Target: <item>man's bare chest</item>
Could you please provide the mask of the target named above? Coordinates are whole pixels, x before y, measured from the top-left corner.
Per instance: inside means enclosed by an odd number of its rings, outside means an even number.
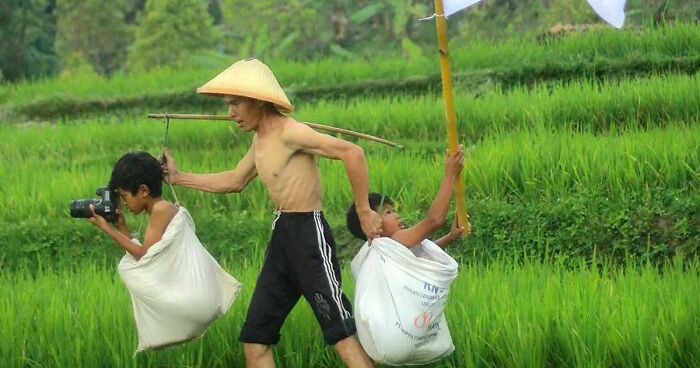
[[[287,155],[282,152],[265,151],[261,152],[256,152],[255,159],[255,163],[258,174],[263,180],[268,179],[273,179],[278,178],[283,175],[290,160],[290,155]]]

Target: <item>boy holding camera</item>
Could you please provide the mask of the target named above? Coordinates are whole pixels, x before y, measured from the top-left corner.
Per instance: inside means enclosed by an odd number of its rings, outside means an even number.
[[[126,153],[118,160],[113,169],[108,187],[110,192],[115,195],[114,200],[122,206],[117,209],[117,222],[113,228],[104,217],[95,213],[94,204],[89,204],[93,215],[88,221],[109,235],[114,241],[134,258],[138,260],[144,256],[150,247],[161,239],[168,225],[177,213],[179,208],[161,197],[163,173],[160,162],[153,156],[145,152]],[[121,210],[125,207],[134,214],[139,214],[145,211],[149,214],[149,219],[144,236],[143,245],[139,245],[133,242]]]
[[[108,188],[110,194],[131,212],[137,214],[147,211],[149,218],[142,246],[136,239],[132,239],[120,210],[116,215],[116,219],[112,218],[113,212],[103,212],[104,207],[99,205],[100,211],[111,220],[116,220],[115,227],[110,226],[104,217],[96,213],[94,204],[89,204],[92,215],[89,221],[112,237],[127,253],[121,260],[118,267],[119,275],[130,292],[139,339],[137,352],[173,345],[203,336],[209,324],[229,309],[241,287],[240,283],[223,269],[202,245],[196,235],[194,222],[186,208],[174,205],[161,197],[163,173],[161,163],[145,151],[125,154],[114,166]]]

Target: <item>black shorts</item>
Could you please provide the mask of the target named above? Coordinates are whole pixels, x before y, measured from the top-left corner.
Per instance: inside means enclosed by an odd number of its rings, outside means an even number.
[[[288,212],[280,213],[273,224],[273,234],[266,251],[264,263],[256,284],[239,340],[246,343],[256,343],[268,345],[276,344],[280,338],[280,330],[287,316],[302,294],[310,305],[322,329],[325,342],[331,345],[356,333],[351,304],[342,292],[340,268],[335,255],[335,244],[330,228],[325,220],[321,211],[312,212]]]

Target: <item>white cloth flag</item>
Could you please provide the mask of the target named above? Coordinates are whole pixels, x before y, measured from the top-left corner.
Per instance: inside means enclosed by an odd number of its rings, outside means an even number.
[[[616,28],[620,28],[624,25],[625,15],[624,9],[626,0],[587,0],[589,4],[601,18]],[[445,16],[446,18],[459,11],[477,3],[483,0],[443,0],[443,5]]]
[[[453,14],[459,11],[477,3],[483,0],[443,0],[443,8],[445,17],[448,17]]]
[[[600,17],[613,26],[617,28],[620,28],[624,25],[625,15],[624,9],[626,0],[587,0],[588,2]]]

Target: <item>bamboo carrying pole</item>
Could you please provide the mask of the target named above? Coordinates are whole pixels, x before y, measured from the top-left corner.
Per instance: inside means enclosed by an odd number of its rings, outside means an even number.
[[[456,152],[458,148],[458,141],[456,123],[456,115],[454,109],[452,85],[448,47],[447,29],[446,20],[444,15],[443,0],[434,0],[435,5],[436,23],[438,43],[438,49],[440,57],[442,84],[442,89],[445,111],[448,142],[448,149],[450,153]],[[457,207],[457,212],[458,224],[465,227],[465,236],[471,234],[471,226],[469,222],[464,195],[464,187],[463,178],[460,174],[455,186],[455,195]]]
[[[301,122],[304,124],[314,129],[340,133],[368,140],[384,144],[401,149],[405,147],[400,144],[381,138],[366,134],[356,132],[346,129],[306,122]],[[208,120],[227,121],[234,121],[234,119],[228,116],[220,115],[187,114],[151,113],[147,114],[147,118],[170,119]]]

